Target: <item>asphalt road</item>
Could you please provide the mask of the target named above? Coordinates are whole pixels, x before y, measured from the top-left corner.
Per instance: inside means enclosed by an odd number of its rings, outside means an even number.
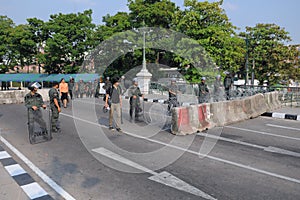
[[[48,185],[46,181],[37,175],[35,171],[1,142],[0,142],[13,156],[54,199],[62,199],[66,193],[74,199],[124,200],[147,199],[241,199],[300,199],[300,123],[296,121],[260,117],[228,126],[209,130],[209,133],[200,133],[188,136],[174,136],[168,132],[170,118],[165,115],[165,105],[147,103],[145,106],[147,123],[141,122],[129,123],[127,111],[128,105],[124,105],[123,117],[124,121],[122,134],[110,131],[106,128],[108,123],[108,115],[102,112],[101,100],[82,99],[73,101],[73,106],[63,110],[60,117],[62,132],[53,134],[53,140],[33,145],[29,144],[27,129],[27,115],[24,105],[0,105],[0,119],[1,137],[13,146],[33,163],[39,170],[43,172],[63,190]],[[46,110],[44,118],[48,118]]]

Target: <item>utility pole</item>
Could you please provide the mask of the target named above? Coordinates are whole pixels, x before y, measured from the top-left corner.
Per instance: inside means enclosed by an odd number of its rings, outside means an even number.
[[[249,39],[248,41],[248,37],[247,35],[245,40],[246,42],[246,60],[245,67],[246,71],[245,74],[246,72],[245,77],[245,89],[248,83],[249,78],[248,75],[249,70],[248,63],[249,58],[247,57],[249,57],[248,52],[248,47],[249,43],[248,45]]]
[[[251,84],[253,87],[254,83],[254,77],[255,79],[254,74],[255,64],[255,60],[253,56],[252,68],[251,77]]]

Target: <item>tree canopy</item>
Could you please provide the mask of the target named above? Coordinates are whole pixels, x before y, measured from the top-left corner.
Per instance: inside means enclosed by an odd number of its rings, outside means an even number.
[[[60,13],[50,15],[50,21],[45,21],[35,18],[28,18],[26,24],[15,25],[13,21],[6,16],[0,16],[0,73],[4,73],[16,66],[22,67],[26,65],[34,64],[44,68],[47,73],[76,73],[79,69],[88,53],[102,42],[112,38],[115,34],[130,30],[137,30],[142,27],[157,27],[174,30],[187,36],[195,42],[187,40],[180,41],[176,44],[187,49],[182,51],[184,57],[169,51],[161,49],[147,48],[146,53],[147,62],[165,65],[178,68],[188,81],[198,82],[203,74],[200,70],[196,70],[189,58],[195,58],[194,51],[189,49],[194,43],[204,48],[198,50],[210,57],[208,62],[206,55],[197,60],[198,67],[212,62],[218,72],[229,71],[233,74],[237,74],[241,79],[246,77],[246,64],[261,84],[266,80],[271,84],[277,83],[281,80],[286,80],[290,78],[299,79],[299,52],[295,46],[287,45],[291,40],[289,34],[284,28],[274,24],[258,24],[253,27],[246,27],[244,32],[238,33],[238,28],[231,22],[222,6],[222,0],[212,2],[192,0],[185,0],[183,9],[170,0],[128,0],[129,12],[119,12],[114,15],[103,15],[102,24],[96,25],[92,22],[92,10],[87,10],[82,12],[65,14]],[[125,73],[134,67],[142,64],[142,50],[132,47],[130,51],[114,60],[104,73],[108,76]],[[165,46],[169,45],[166,37],[162,42]],[[128,34],[129,42],[134,35]],[[156,38],[150,38],[148,42]],[[136,41],[140,44],[143,41]]]

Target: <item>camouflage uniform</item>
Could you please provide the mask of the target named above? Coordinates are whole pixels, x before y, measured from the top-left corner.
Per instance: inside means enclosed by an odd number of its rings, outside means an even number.
[[[139,87],[134,85],[132,85],[128,90],[128,95],[130,99],[130,117],[131,119],[134,111],[135,115],[135,118],[138,118],[138,114],[140,110],[140,99],[139,97],[143,96],[142,95]],[[137,96],[136,97],[134,100],[133,96]]]
[[[86,86],[87,86],[87,91],[86,96],[90,98],[93,96],[95,88],[94,90],[94,83],[90,81],[91,82],[88,82]]]
[[[29,133],[33,133],[34,131],[34,122],[36,122],[40,125],[42,132],[46,132],[46,124],[44,120],[43,119],[42,113],[40,109],[44,103],[41,95],[37,93],[36,93],[32,95],[30,91],[24,98],[25,104],[28,110],[28,125]],[[32,107],[35,106],[39,108],[37,110],[33,110]]]
[[[51,130],[53,131],[57,131],[59,129],[58,124],[59,113],[58,109],[55,104],[54,101],[54,99],[57,99],[58,103],[59,104],[60,104],[59,95],[58,91],[56,90],[58,89],[52,88],[50,89],[48,95],[49,93],[50,107],[52,112],[51,119]]]
[[[224,83],[226,98],[228,100],[230,100],[230,93],[231,87],[233,83],[233,80],[230,75],[226,75],[226,77],[224,79]]]
[[[199,99],[199,103],[203,103],[208,101],[209,94],[209,90],[206,83],[202,82],[199,85],[198,83],[199,92],[198,90]]]
[[[82,81],[81,80],[78,84],[79,94],[80,94],[80,98],[83,98],[83,94],[85,93],[85,83]]]
[[[214,96],[214,101],[218,102],[222,100],[222,93],[223,95],[222,85],[220,81],[221,80],[216,79],[216,81],[214,83],[214,88],[213,92]]]
[[[168,110],[169,111],[170,111],[172,107],[179,107],[179,103],[177,99],[177,94],[179,90],[177,85],[175,84],[176,83],[172,84],[168,86],[169,94]],[[169,92],[172,91],[173,93]],[[176,94],[173,94],[174,92]]]
[[[74,79],[70,79],[70,81],[68,83],[68,87],[69,93],[71,100],[73,99],[73,95],[74,85],[75,87]]]

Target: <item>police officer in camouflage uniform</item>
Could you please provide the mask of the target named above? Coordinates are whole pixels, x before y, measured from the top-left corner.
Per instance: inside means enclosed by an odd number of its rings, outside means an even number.
[[[168,87],[169,96],[168,105],[168,112],[170,112],[172,107],[179,107],[179,103],[177,97],[177,96],[179,92],[178,86],[176,84],[176,80],[177,79],[173,78],[171,79],[171,83]]]
[[[80,96],[80,98],[83,98],[83,94],[85,93],[85,84],[82,79],[81,79],[78,84],[78,88]]]
[[[71,100],[73,100],[73,92],[75,85],[75,81],[73,77],[70,77],[70,79],[68,83],[68,87],[69,93]]]
[[[198,100],[199,104],[203,103],[208,101],[209,95],[209,90],[207,84],[205,83],[206,79],[206,77],[202,77],[201,79],[201,83],[199,84],[198,85]]]
[[[51,131],[54,132],[58,132],[59,130],[58,123],[59,113],[61,112],[59,96],[58,87],[59,89],[59,83],[57,82],[53,82],[52,88],[50,89],[48,94],[49,94],[50,105],[52,113],[51,118]]]
[[[38,88],[42,86],[37,82],[34,83],[30,83],[28,87],[28,88],[30,91],[29,93],[25,95],[24,100],[26,108],[27,106],[28,112],[28,125],[29,133],[32,134],[34,133],[34,122],[37,122],[40,126],[42,135],[46,135],[47,133],[45,120],[44,122],[42,114],[40,108],[42,108],[46,109],[46,105],[44,104],[42,96],[38,93],[37,92]]]
[[[138,97],[144,97],[141,92],[139,86],[138,88],[138,84],[137,79],[133,79],[133,84],[130,88],[129,86],[128,93],[130,106],[130,110],[129,112],[130,116],[130,120],[131,122],[133,118],[133,111],[135,114],[135,120],[138,120],[138,115],[140,111],[141,113],[140,98]]]

